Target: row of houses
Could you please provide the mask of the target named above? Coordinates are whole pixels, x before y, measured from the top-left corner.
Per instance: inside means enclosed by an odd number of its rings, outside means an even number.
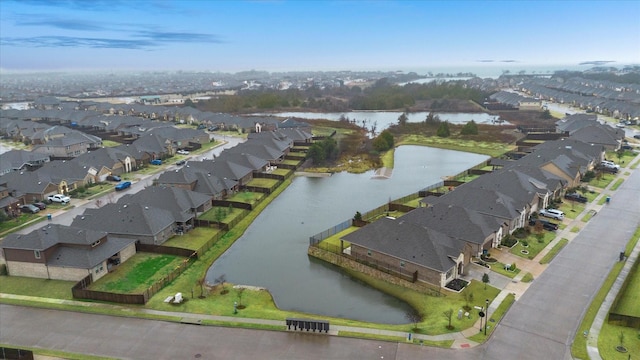
[[[180,235],[194,227],[198,216],[211,209],[215,200],[224,199],[243,189],[251,179],[261,173],[267,173],[280,164],[295,145],[311,143],[312,134],[298,129],[283,129],[277,131],[252,134],[247,141],[225,151],[218,157],[212,160],[190,161],[179,169],[162,173],[156,184],[136,193],[123,196],[116,203],[108,203],[101,207],[88,209],[74,218],[70,226],[51,224],[25,235],[10,234],[0,243],[6,262],[9,275],[78,281],[90,274],[94,281],[105,275],[112,266],[124,262],[136,253],[136,244],[161,245],[171,238]],[[45,165],[37,171],[29,173],[31,177],[49,168]]]
[[[462,185],[440,196],[428,196],[420,200],[421,206],[398,218],[386,217],[369,224],[341,238],[341,252],[361,262],[372,264],[382,264],[400,274],[409,274],[414,280],[444,287],[449,282],[467,273],[472,261],[491,249],[497,247],[505,237],[526,226],[530,216],[547,207],[556,199],[561,199],[565,192],[580,185],[582,176],[591,171],[604,159],[606,146],[568,136],[560,140],[548,141],[533,148],[531,152],[518,160],[507,161],[494,159],[491,163],[498,169]],[[595,121],[582,119],[589,126],[598,128],[602,136],[606,137],[612,129]],[[618,148],[624,137],[617,137]]]

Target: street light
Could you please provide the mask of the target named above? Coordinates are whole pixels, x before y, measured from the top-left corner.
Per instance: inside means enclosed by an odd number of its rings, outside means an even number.
[[[489,303],[489,299],[486,299],[486,309],[485,316],[486,316],[485,323],[484,334],[486,337],[487,331],[487,325],[489,318],[488,313]]]

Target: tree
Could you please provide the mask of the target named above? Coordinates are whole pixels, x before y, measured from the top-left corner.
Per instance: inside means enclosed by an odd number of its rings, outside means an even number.
[[[399,117],[398,120],[398,124],[399,126],[403,126],[406,125],[407,121],[408,121],[408,117],[407,117],[406,113],[402,113]]]
[[[319,143],[315,143],[310,146],[306,155],[310,158],[314,164],[318,164],[322,163],[325,159],[325,155],[323,150]]]
[[[200,299],[205,298],[205,289],[204,289],[206,282],[206,276],[202,276],[204,277],[198,279],[197,282],[197,283],[200,287],[201,293],[199,297]]]
[[[464,135],[477,135],[478,133],[478,129],[477,125],[474,120],[472,120],[465,124],[461,130],[461,134]]]
[[[353,220],[357,221],[361,221],[362,219],[362,214],[358,211],[354,214]]]
[[[405,318],[409,321],[414,324],[413,330],[416,331],[418,330],[418,323],[422,322],[423,320],[423,315],[418,312],[414,309],[411,310],[405,314]]]
[[[226,280],[226,276],[224,273],[219,276],[219,277],[215,279],[216,283],[220,284],[222,288],[221,294],[223,295],[228,293],[228,291],[225,286]]]
[[[482,281],[484,284],[484,289],[486,290],[487,283],[489,283],[490,282],[489,275],[488,273],[484,273],[482,277]]]
[[[449,309],[445,311],[444,310],[443,315],[448,321],[447,329],[450,330],[452,330],[453,329],[452,322],[453,309]]]
[[[184,106],[186,107],[190,107],[195,108],[196,106],[194,102],[189,98],[187,98],[184,102]]]
[[[549,110],[547,109],[545,109],[542,113],[541,117],[543,118],[541,119],[552,119],[553,117]]]
[[[472,303],[474,298],[473,293],[472,293],[467,289],[466,288],[463,292],[463,294],[465,302],[464,310],[467,311],[471,310],[471,306],[468,304]]]
[[[425,123],[428,124],[439,124],[441,121],[438,115],[437,115],[433,112],[429,112],[427,116],[426,115]]]
[[[242,303],[243,292],[244,293],[246,289],[245,287],[240,287],[237,289],[238,305],[238,309],[244,309],[245,307]]]
[[[376,151],[381,152],[386,151],[394,147],[394,139],[392,134],[388,130],[384,130],[380,135],[373,140],[372,145]]]
[[[436,134],[439,137],[443,137],[443,138],[451,136],[450,135],[449,123],[446,121],[444,122],[442,122],[439,127]]]

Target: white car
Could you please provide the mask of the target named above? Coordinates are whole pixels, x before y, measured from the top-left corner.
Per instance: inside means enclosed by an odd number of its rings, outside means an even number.
[[[544,209],[540,210],[539,215],[542,216],[555,219],[558,220],[563,220],[565,216],[565,215],[562,211],[555,209]]]
[[[188,155],[189,153],[189,151],[182,149],[181,149],[177,151],[177,154],[184,155]]]
[[[54,195],[49,195],[47,199],[48,199],[49,202],[52,202],[66,204],[70,202],[70,198],[68,196],[61,194],[56,194]]]

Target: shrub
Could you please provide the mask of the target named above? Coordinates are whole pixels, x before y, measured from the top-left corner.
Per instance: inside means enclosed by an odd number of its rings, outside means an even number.
[[[527,240],[523,240],[522,243],[522,245],[526,247],[526,246],[530,245],[529,244]]]
[[[504,237],[501,242],[501,246],[502,245],[506,247],[511,247],[515,245],[517,241],[518,240],[514,237],[509,235],[509,236]]]

